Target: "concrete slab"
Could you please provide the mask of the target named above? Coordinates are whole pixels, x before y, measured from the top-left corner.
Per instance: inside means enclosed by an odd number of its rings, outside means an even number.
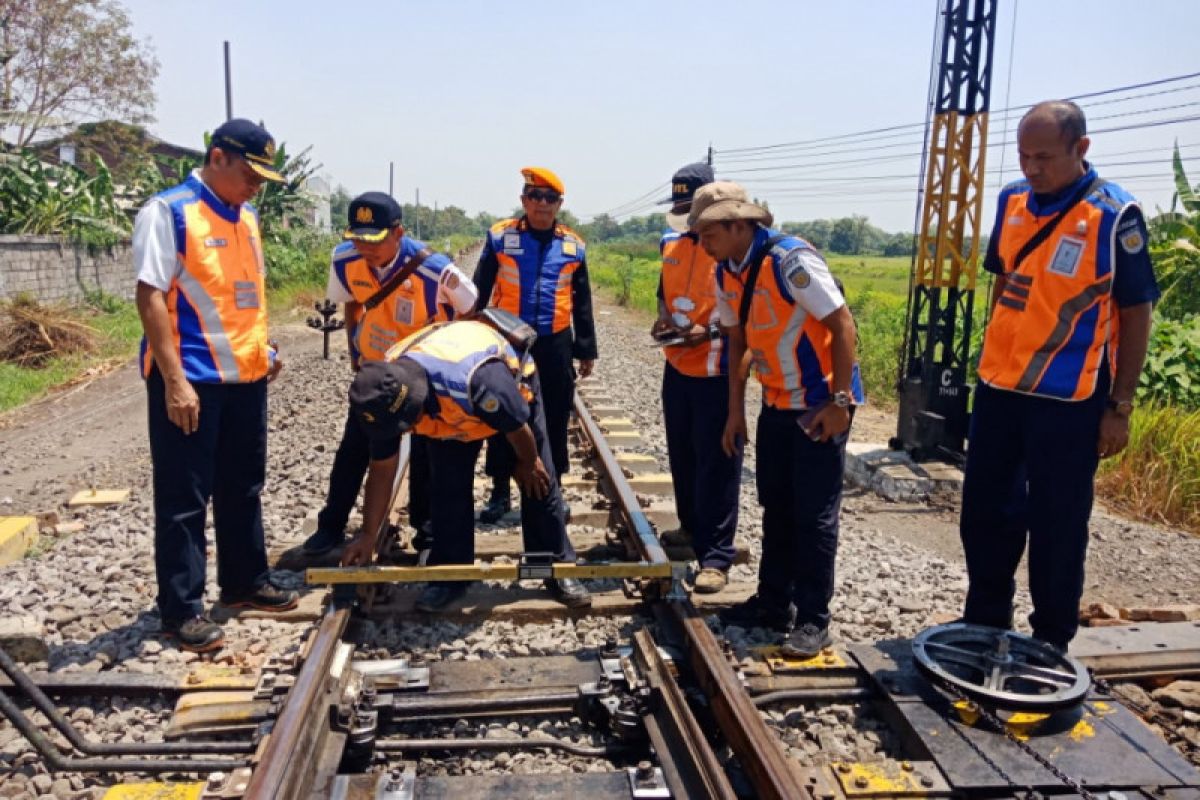
[[[845,476],[853,485],[871,490],[887,499],[895,501],[921,501],[936,493],[961,491],[962,473],[956,466],[941,462],[914,462],[906,452],[889,449],[885,444],[866,442],[850,442],[847,447]]]
[[[12,563],[23,558],[28,549],[36,542],[38,535],[38,527],[37,518],[30,516],[11,516],[9,517],[0,517],[0,566]]]
[[[129,499],[130,489],[108,490],[93,489],[78,491],[68,502],[68,507],[75,507],[89,505],[111,505],[123,503]]]

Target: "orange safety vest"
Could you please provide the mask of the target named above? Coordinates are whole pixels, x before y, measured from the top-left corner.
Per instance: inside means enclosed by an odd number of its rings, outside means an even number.
[[[432,438],[473,441],[493,436],[497,432],[475,415],[469,389],[472,376],[482,364],[494,360],[503,362],[517,381],[522,397],[531,402],[534,396],[529,383],[536,370],[532,357],[520,357],[504,337],[490,326],[480,322],[465,320],[451,323],[439,323],[411,335],[388,351],[386,357],[390,362],[404,356],[418,363],[427,373],[439,406],[437,414],[424,414],[413,428],[414,433]]]
[[[1137,201],[1120,187],[1106,182],[1069,211],[1054,231],[1013,270],[1016,255],[1042,224],[1058,214],[1061,208],[1038,209],[1027,182],[1020,181],[1003,190],[998,217],[998,256],[1004,265],[1006,282],[986,329],[978,376],[991,387],[1074,402],[1091,397],[1096,388],[1100,366],[1107,346],[1111,374],[1115,374],[1118,318],[1111,293],[1115,266],[1116,223],[1122,212]],[[1091,171],[1082,180],[1090,181],[1096,176]]]
[[[273,358],[267,335],[267,311],[264,290],[264,262],[257,215],[252,206],[229,207],[193,174],[181,184],[156,196],[166,202],[173,216],[177,254],[181,269],[165,296],[177,349],[187,380],[200,383],[250,383],[266,377]],[[140,350],[143,376],[149,376],[154,357],[144,336]]]
[[[699,245],[695,234],[672,232],[665,233],[660,242],[662,261],[661,277],[663,297],[668,313],[683,313],[692,323],[707,327],[717,323],[719,318],[716,301],[715,262]],[[672,366],[683,375],[698,377],[727,375],[727,337],[722,336],[693,346],[669,346],[663,348],[664,354]]]
[[[363,308],[363,314],[356,324],[352,337],[355,349],[363,360],[383,360],[390,347],[430,322],[450,320],[451,316],[448,307],[437,303],[437,299],[441,270],[451,262],[446,256],[434,252],[405,281],[373,309]],[[333,269],[359,304],[363,304],[383,285],[375,273],[354,247],[352,241],[344,241],[334,248],[332,257]],[[400,251],[392,270],[399,270],[425,246],[420,242],[405,236],[401,240]]]
[[[788,253],[799,248],[813,249],[800,237],[784,236],[764,258],[755,286],[744,334],[766,404],[777,409],[805,409],[818,406],[831,397],[832,367],[832,332],[793,299],[779,266]],[[730,272],[725,261],[717,268],[717,289],[736,312],[740,309],[746,270],[741,274]],[[851,393],[856,404],[863,404],[865,396],[857,362],[851,377]],[[761,228],[756,235],[753,247],[762,247],[767,239],[777,234],[773,231]]]
[[[573,304],[572,283],[573,275],[585,258],[585,243],[579,235],[564,225],[556,224],[553,237],[546,248],[529,232],[527,220],[523,219],[506,219],[493,225],[488,234],[490,247],[497,257],[499,267],[493,293],[491,304],[514,314],[535,328],[539,335],[546,336],[566,330],[571,324]]]

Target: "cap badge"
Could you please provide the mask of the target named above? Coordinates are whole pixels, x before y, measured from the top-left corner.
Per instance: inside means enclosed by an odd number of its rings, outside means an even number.
[[[373,212],[368,206],[360,206],[356,211],[356,221],[359,223],[368,224],[373,222]]]
[[[389,405],[388,409],[389,413],[396,413],[403,404],[407,396],[409,389],[407,385],[402,385],[394,401]]]
[[[673,192],[677,194],[685,194],[689,192],[689,188],[688,184],[684,183],[674,183],[673,186]]]

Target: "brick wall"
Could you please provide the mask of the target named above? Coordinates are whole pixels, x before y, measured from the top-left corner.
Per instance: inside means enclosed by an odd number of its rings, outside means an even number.
[[[0,235],[0,299],[10,299],[25,293],[43,303],[82,301],[85,291],[100,289],[109,294],[128,299],[133,299],[135,284],[130,247],[127,243],[110,248],[89,249],[72,245],[57,236]]]

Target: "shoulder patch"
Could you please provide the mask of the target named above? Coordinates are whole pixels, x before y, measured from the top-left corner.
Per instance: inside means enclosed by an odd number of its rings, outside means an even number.
[[[1145,247],[1145,238],[1135,224],[1130,230],[1120,233],[1119,238],[1122,248],[1125,252],[1131,255],[1139,253]]]
[[[495,397],[492,393],[488,392],[481,398],[480,405],[480,409],[487,413],[494,413],[499,409],[500,405],[499,399]]]

